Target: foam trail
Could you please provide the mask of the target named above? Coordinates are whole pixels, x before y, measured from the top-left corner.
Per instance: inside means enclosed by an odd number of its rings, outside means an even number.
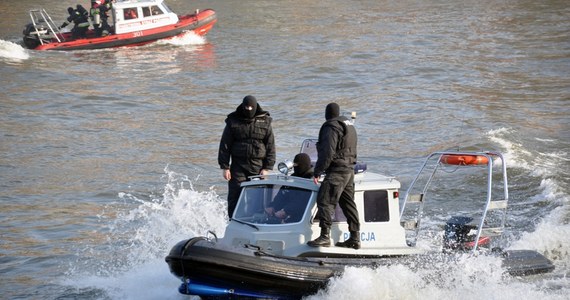
[[[206,40],[205,37],[198,35],[193,32],[190,31],[181,36],[177,36],[173,38],[169,39],[166,39],[157,41],[157,44],[168,44],[177,46],[194,45],[202,45],[206,44]]]
[[[172,247],[179,241],[199,235],[205,235],[209,229],[221,237],[227,224],[226,201],[220,198],[212,188],[205,192],[196,191],[190,179],[186,176],[170,171],[166,167],[165,171],[168,181],[161,197],[151,197],[151,200],[143,200],[129,193],[122,193],[118,196],[130,204],[134,202],[136,207],[118,214],[115,221],[109,227],[108,244],[101,249],[80,249],[85,259],[72,266],[67,279],[63,281],[63,285],[72,286],[81,290],[102,291],[112,299],[188,299],[177,292],[180,281],[170,273],[164,259]],[[109,209],[115,210],[116,206]],[[107,253],[97,253],[103,251]]]
[[[359,299],[375,300],[386,299],[463,299],[469,300],[492,299],[518,300],[523,299],[568,299],[565,290],[553,291],[543,286],[541,282],[531,283],[520,281],[516,278],[502,275],[499,258],[484,256],[475,257],[465,256],[456,263],[435,262],[417,269],[397,264],[389,267],[379,267],[375,269],[365,268],[347,268],[343,275],[333,279],[325,289],[312,296],[306,298],[306,300]]]
[[[29,55],[26,49],[25,49],[21,46],[12,42],[7,41],[3,40],[0,40],[0,58],[5,58],[11,60],[25,60],[29,58]]]
[[[491,130],[487,134],[490,140],[500,145],[505,149],[503,155],[507,163],[507,166],[516,166],[521,167],[525,169],[531,169],[524,156],[530,156],[531,154],[529,151],[525,150],[522,144],[511,141],[503,136],[510,136],[513,134],[513,130],[508,128],[499,128],[501,129]]]
[[[567,190],[564,186],[565,169],[565,163],[570,161],[567,152],[541,152],[533,153],[523,148],[521,144],[513,143],[507,138],[513,136],[513,130],[503,128],[488,132],[490,139],[506,148],[508,166],[518,166],[528,171],[530,175],[541,179],[538,194],[529,196],[530,203],[540,203],[555,206],[546,217],[538,220],[533,232],[525,232],[514,242],[507,249],[529,249],[538,251],[553,261],[557,269],[566,270],[570,260],[570,206],[570,197]],[[549,144],[561,142],[551,139],[535,139],[545,145],[541,149],[550,149]]]

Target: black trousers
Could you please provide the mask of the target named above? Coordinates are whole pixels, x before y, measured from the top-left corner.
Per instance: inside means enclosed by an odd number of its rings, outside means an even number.
[[[228,182],[228,195],[227,199],[228,203],[228,214],[229,218],[232,218],[233,213],[237,205],[238,200],[242,190],[241,186],[240,186],[242,182],[247,181],[250,176],[258,175],[261,170],[261,163],[259,160],[259,169],[252,173],[242,166],[243,162],[251,165],[257,162],[250,160],[246,162],[244,161],[238,161],[240,162],[233,161],[230,166],[231,178]]]
[[[233,213],[237,205],[238,200],[242,189],[240,185],[241,183],[242,182],[238,180],[233,177],[228,182],[228,194],[227,198],[228,206],[228,218],[232,218]]]
[[[332,225],[332,215],[334,212],[337,204],[340,206],[347,220],[348,225],[351,232],[360,230],[360,226],[357,209],[354,200],[354,172],[340,173],[331,172],[333,173],[327,173],[320,187],[317,197],[317,204],[318,210],[317,215],[319,219],[319,227],[329,229]]]
[[[86,35],[88,28],[89,27],[85,27],[73,26],[75,27],[71,30],[72,34],[72,38],[84,38],[88,35]]]

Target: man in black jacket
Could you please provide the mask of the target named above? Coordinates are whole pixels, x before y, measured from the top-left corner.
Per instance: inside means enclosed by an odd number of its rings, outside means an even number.
[[[261,108],[254,96],[248,95],[243,100],[236,110],[228,115],[225,121],[226,125],[221,138],[219,149],[218,162],[223,172],[224,179],[228,181],[228,216],[231,218],[235,209],[241,190],[240,184],[249,177],[255,175],[267,175],[273,168],[276,156],[275,151],[274,137],[271,124],[272,119],[269,113]]]
[[[332,216],[338,203],[347,219],[351,238],[343,242],[338,242],[335,246],[360,249],[360,238],[359,234],[360,226],[357,209],[354,199],[354,167],[357,156],[357,133],[352,123],[348,118],[339,115],[340,109],[337,103],[331,103],[326,106],[325,114],[326,122],[321,126],[317,146],[318,158],[314,170],[314,181],[316,185],[321,174],[326,174],[318,192],[317,201],[319,224],[321,231],[320,236],[316,239],[307,243],[311,247],[330,247],[330,229],[332,225]]]
[[[63,24],[57,28],[59,29],[63,28],[67,26],[71,23],[75,23],[73,29],[71,30],[73,39],[80,38],[86,38],[86,33],[90,24],[89,23],[87,15],[85,15],[86,11],[81,5],[77,5],[77,9],[73,9],[72,7],[68,7],[69,16]]]

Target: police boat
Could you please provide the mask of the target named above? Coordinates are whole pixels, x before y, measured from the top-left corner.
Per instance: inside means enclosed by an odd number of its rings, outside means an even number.
[[[217,21],[216,13],[213,9],[196,10],[192,14],[178,15],[170,10],[163,0],[118,0],[110,2],[110,6],[108,19],[109,29],[102,35],[97,33],[95,29],[89,29],[84,37],[73,37],[72,33],[62,31],[45,9],[33,9],[28,12],[32,22],[25,26],[23,33],[23,43],[28,49],[43,50],[87,50],[128,46],[139,46],[162,39],[172,38],[190,32],[203,36],[207,34]],[[101,25],[101,14],[91,14],[90,24],[94,27]]]
[[[172,273],[182,281],[178,292],[207,299],[261,298],[268,299],[296,299],[313,294],[325,286],[330,279],[341,274],[347,266],[372,268],[399,263],[412,267],[440,260],[443,264],[452,264],[457,258],[472,255],[493,255],[500,258],[505,273],[516,276],[551,272],[554,268],[551,261],[538,252],[530,250],[502,250],[498,245],[505,226],[508,199],[507,168],[502,153],[492,151],[476,152],[443,151],[429,154],[404,196],[400,197],[400,182],[394,178],[368,171],[365,164],[360,163],[355,166],[355,198],[361,225],[361,249],[337,247],[310,247],[305,243],[319,237],[320,231],[317,215],[316,198],[319,187],[311,180],[287,175],[292,164],[288,162],[280,163],[278,168],[282,174],[252,177],[249,181],[242,183],[243,188],[235,211],[221,238],[211,231],[204,235],[181,241],[175,245],[165,259]],[[441,225],[419,226],[426,204],[442,207],[449,201],[461,201],[460,212],[446,211]],[[341,209],[336,209],[331,230],[332,246],[349,238],[348,226]],[[266,214],[265,210],[281,194],[298,211],[283,219]],[[316,160],[316,140],[310,139],[302,143],[301,151],[310,155],[313,165]],[[481,175],[466,187],[459,185],[458,175],[466,175],[474,172]],[[441,187],[433,188],[436,182],[457,192],[457,199],[442,198]],[[418,240],[427,237],[436,247],[418,246]],[[431,235],[421,235],[424,228],[438,232]],[[445,180],[435,180],[441,172]]]

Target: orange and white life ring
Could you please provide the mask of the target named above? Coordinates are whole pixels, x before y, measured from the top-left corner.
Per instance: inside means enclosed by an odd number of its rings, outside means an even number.
[[[488,157],[483,155],[465,155],[451,154],[441,155],[440,162],[445,164],[454,165],[487,165],[489,161]]]

